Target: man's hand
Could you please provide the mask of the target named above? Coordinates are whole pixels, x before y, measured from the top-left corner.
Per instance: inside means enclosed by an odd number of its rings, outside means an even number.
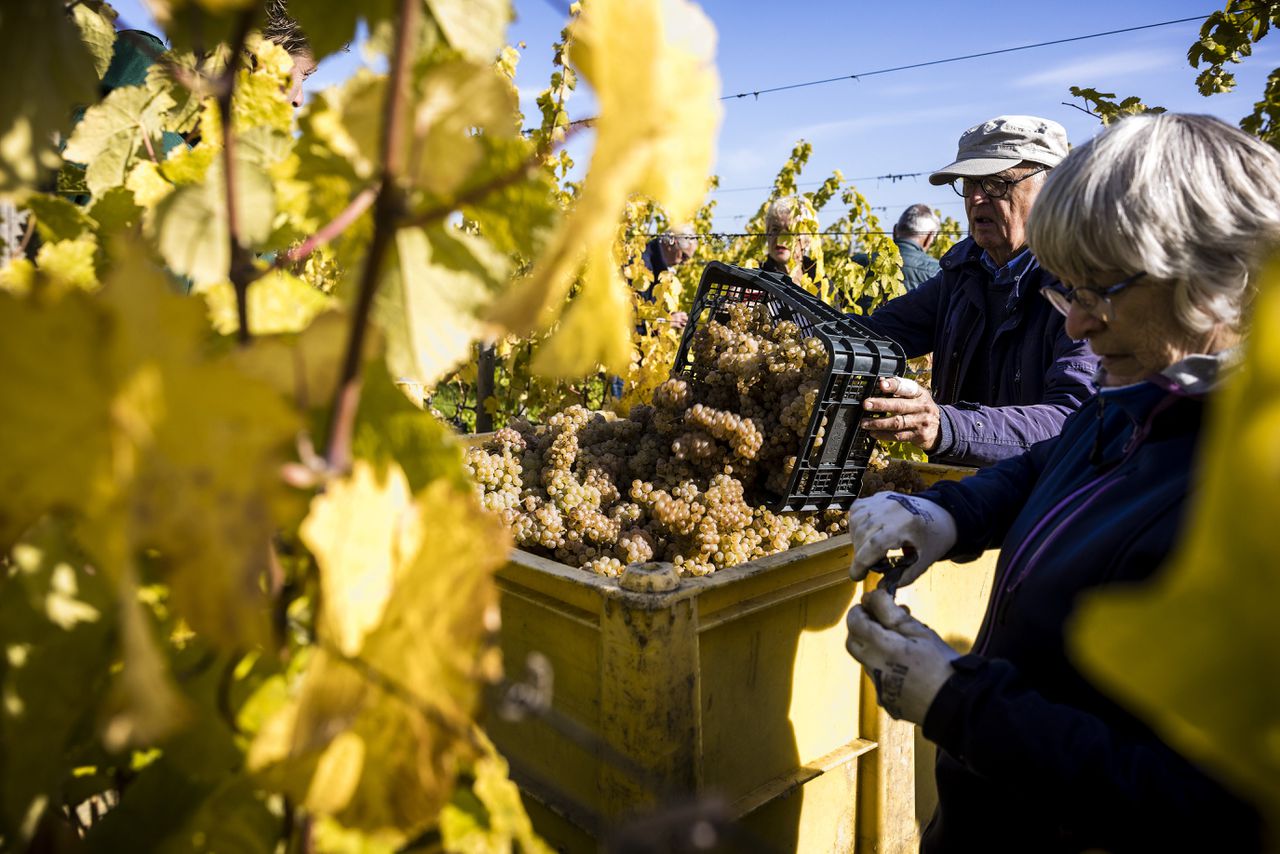
[[[875,590],[865,594],[860,605],[855,606],[847,613],[846,624],[848,632],[846,648],[850,655],[860,662],[875,684],[879,702],[892,717],[921,725],[930,706],[943,685],[954,671],[950,662],[960,655],[942,640],[934,631],[910,615],[907,608],[897,605],[887,591]]]
[[[869,568],[885,557],[890,550],[900,548],[915,554],[915,560],[905,569],[898,586],[906,586],[923,574],[927,567],[951,550],[958,538],[954,518],[943,507],[924,499],[892,492],[884,492],[853,502],[847,521],[855,555],[849,572],[853,581],[860,581],[866,577]]]
[[[688,314],[683,311],[675,311],[667,318],[668,322],[673,329],[680,330],[684,329],[688,322]]]
[[[894,377],[880,379],[879,388],[889,396],[866,398],[863,405],[868,412],[877,413],[877,417],[862,419],[859,426],[880,441],[907,441],[928,452],[936,449],[940,436],[940,412],[929,391],[911,379]]]

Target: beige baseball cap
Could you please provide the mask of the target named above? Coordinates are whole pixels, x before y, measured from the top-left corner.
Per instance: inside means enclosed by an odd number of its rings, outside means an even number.
[[[1069,146],[1065,129],[1057,122],[1039,117],[1023,115],[1010,115],[996,117],[966,130],[960,138],[955,162],[932,173],[929,179],[932,185],[942,185],[958,177],[980,177],[995,174],[1025,161],[1052,167],[1058,165],[1067,155]]]

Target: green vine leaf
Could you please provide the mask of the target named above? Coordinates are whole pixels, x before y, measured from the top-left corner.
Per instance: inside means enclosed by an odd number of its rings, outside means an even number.
[[[85,180],[90,191],[96,196],[114,187],[123,185],[131,169],[140,157],[155,159],[161,154],[161,138],[166,113],[176,104],[167,92],[150,90],[144,86],[128,86],[114,90],[101,102],[89,108],[72,134],[63,153],[66,160],[86,164]]]

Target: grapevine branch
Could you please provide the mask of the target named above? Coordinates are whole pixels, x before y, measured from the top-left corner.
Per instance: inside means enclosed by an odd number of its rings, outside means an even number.
[[[362,275],[330,428],[326,459],[331,470],[344,471],[349,467],[354,424],[360,396],[360,372],[365,334],[386,255],[403,213],[404,197],[398,182],[404,159],[403,128],[405,122],[413,44],[416,39],[421,13],[421,0],[400,0],[399,23],[384,113],[382,147],[382,175],[375,203],[374,232]]]
[[[316,250],[339,236],[365,212],[372,206],[377,197],[377,191],[372,188],[366,188],[354,197],[347,207],[332,220],[304,242],[279,256],[271,268],[279,270],[304,260]]]
[[[250,342],[250,334],[247,301],[248,288],[256,276],[250,252],[241,244],[239,237],[239,213],[236,192],[235,136],[232,124],[232,101],[236,76],[247,39],[256,17],[257,7],[249,7],[238,18],[227,66],[217,84],[215,101],[219,112],[223,142],[223,158],[230,265],[229,277],[235,291],[238,317],[238,341],[243,346]]]

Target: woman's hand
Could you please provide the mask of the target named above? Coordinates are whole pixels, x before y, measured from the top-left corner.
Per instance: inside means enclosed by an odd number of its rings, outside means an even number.
[[[859,662],[873,679],[879,702],[893,718],[922,724],[930,706],[943,685],[954,671],[951,662],[960,655],[930,628],[914,618],[905,607],[897,605],[889,593],[881,589],[864,594],[861,605],[854,606],[848,613],[846,650]]]
[[[915,554],[914,561],[905,569],[898,586],[905,586],[917,578],[934,562],[946,554],[956,542],[957,532],[953,517],[942,507],[928,500],[886,491],[855,502],[849,511],[849,529],[854,550],[850,576],[856,582],[866,577],[868,569],[886,556],[889,551],[896,548]]]

